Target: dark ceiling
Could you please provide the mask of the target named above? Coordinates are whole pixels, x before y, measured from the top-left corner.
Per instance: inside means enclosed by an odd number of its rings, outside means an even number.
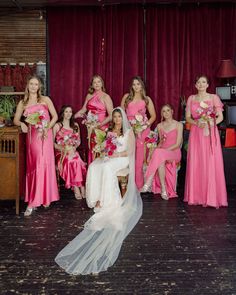
[[[140,3],[147,4],[151,3],[162,4],[173,4],[194,3],[198,4],[203,3],[209,3],[236,2],[236,0],[231,0],[227,1],[221,0],[222,1],[210,0],[0,0],[0,9],[8,9],[10,8],[15,9],[15,8],[23,10],[29,8],[43,8],[49,6],[85,6],[97,5],[95,6],[106,5],[121,4]]]
[[[219,3],[227,2],[232,3],[236,3],[236,0],[0,0],[0,16],[3,16],[16,13],[25,11],[27,10],[44,9],[47,7],[70,6],[101,6],[105,5],[128,4],[148,4],[167,5],[172,4],[176,5],[189,4],[197,3],[195,4],[198,5],[205,3]]]

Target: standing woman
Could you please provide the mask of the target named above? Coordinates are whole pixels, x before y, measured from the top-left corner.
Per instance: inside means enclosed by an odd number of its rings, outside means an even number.
[[[80,131],[79,126],[74,120],[73,111],[71,105],[64,105],[60,111],[58,123],[55,124],[53,128],[54,140],[55,141],[54,146],[56,150],[56,160],[60,175],[65,182],[65,188],[73,188],[75,197],[76,199],[80,199],[85,196],[84,182],[84,178],[86,173],[86,165],[81,159],[79,154],[76,150],[80,143]]]
[[[26,188],[25,201],[29,203],[24,214],[26,216],[31,215],[34,209],[42,205],[45,207],[49,206],[51,202],[59,200],[58,188],[56,179],[54,153],[52,128],[58,117],[53,104],[49,97],[41,95],[41,89],[42,85],[40,79],[36,76],[32,76],[28,79],[24,98],[18,104],[14,120],[14,124],[21,127],[23,132],[27,133],[27,138],[26,142],[27,150]],[[21,120],[22,115],[26,118],[25,121],[29,123],[27,124]]]
[[[149,98],[146,94],[144,82],[142,80],[138,75],[132,78],[130,89],[130,92],[125,94],[122,99],[121,103],[121,107],[126,111],[127,116],[130,121],[135,119],[135,115],[141,115],[146,119],[148,110],[150,117],[146,123],[146,129],[136,136],[136,147],[135,168],[135,178],[136,184],[139,190],[143,187],[144,181],[143,170],[144,156],[144,152],[145,146],[144,144],[146,136],[149,134],[151,124],[156,120],[156,114],[154,105],[150,97]]]
[[[195,85],[197,91],[197,95],[192,95],[188,98],[186,110],[186,119],[191,125],[189,140],[187,159],[187,165],[185,187],[185,194],[184,201],[191,205],[198,205],[209,206],[217,208],[221,206],[227,206],[227,196],[224,172],[221,144],[217,126],[223,119],[223,105],[217,95],[208,93],[207,90],[209,83],[208,78],[203,75],[196,78]]]
[[[111,120],[111,115],[113,108],[113,103],[110,96],[105,92],[104,82],[100,75],[93,75],[88,92],[83,107],[75,114],[75,118],[83,117],[87,113],[97,116],[97,127],[103,130],[107,128],[109,124],[108,124]],[[90,163],[95,159],[95,155],[92,151],[95,145],[95,140],[93,131],[93,127],[88,127],[89,152],[88,157],[88,163]]]
[[[145,192],[149,190],[149,187],[155,193],[160,193],[162,198],[166,200],[170,198],[177,197],[176,190],[177,171],[176,164],[180,162],[181,158],[181,151],[180,147],[182,143],[183,124],[173,119],[173,109],[171,105],[165,104],[161,109],[162,122],[157,125],[158,134],[160,139],[159,143],[157,147],[153,153],[145,174],[146,183],[144,186],[142,191]]]

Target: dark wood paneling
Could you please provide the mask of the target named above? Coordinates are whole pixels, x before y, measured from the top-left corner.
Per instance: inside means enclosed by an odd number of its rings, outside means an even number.
[[[31,11],[14,14],[9,15],[0,17],[0,61],[1,63],[5,62],[9,63],[16,62],[16,63],[25,62],[32,63],[40,61],[46,62],[46,23],[45,18],[40,19],[40,12],[35,10],[36,11]]]

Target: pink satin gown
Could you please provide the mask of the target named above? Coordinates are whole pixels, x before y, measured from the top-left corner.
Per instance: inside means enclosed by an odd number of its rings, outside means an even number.
[[[53,138],[52,129],[49,129],[48,132],[47,137],[43,140],[34,125],[29,125],[29,130],[27,134],[27,138],[26,142],[27,148],[27,158],[26,181],[26,187],[25,202],[28,202],[28,207],[37,207],[43,205],[49,205],[51,202],[59,200],[59,196],[56,178],[54,153]],[[47,105],[41,104],[35,104],[37,105],[27,106],[24,112],[24,116],[38,112],[43,111],[47,120],[50,121],[50,118]]]
[[[102,92],[100,91],[96,92],[94,94],[89,100],[86,107],[88,111],[90,111],[98,117],[98,120],[100,123],[104,121],[107,116],[108,116],[106,107],[102,101],[101,100]],[[90,139],[90,143],[88,155],[88,164],[90,164],[94,159],[94,154],[92,151],[96,143],[95,144],[94,138],[94,134],[92,134]],[[105,130],[109,125],[110,124],[106,124],[101,127],[102,130]]]
[[[210,135],[206,136],[203,129],[195,125],[191,125],[191,129],[189,139],[187,159],[186,177],[185,184],[185,192],[184,201],[191,205],[199,205],[217,207],[224,206],[228,206],[223,161],[221,144],[217,126],[212,126],[211,128]],[[200,103],[194,99],[194,96],[190,96],[187,102],[187,109],[191,110],[192,117],[196,119],[199,116],[197,111],[200,107]],[[223,106],[218,96],[212,94],[212,99],[205,101],[208,105],[214,107],[216,111],[222,110]]]
[[[181,152],[180,148],[173,150],[167,150],[167,148],[175,144],[177,139],[178,132],[176,128],[167,132],[162,128],[160,130],[160,136],[164,137],[165,139],[161,147],[155,149],[153,153],[145,174],[145,178],[147,182],[150,178],[153,178],[152,187],[152,192],[157,194],[161,193],[161,189],[159,177],[158,173],[158,169],[161,164],[165,163],[165,171],[166,173],[165,178],[165,182],[166,190],[168,194],[169,198],[177,197],[176,189],[177,169],[177,165],[181,160]]]
[[[144,183],[144,178],[143,169],[144,159],[145,139],[149,133],[150,132],[150,128],[146,128],[141,134],[141,136],[136,136],[136,145],[135,166],[135,179],[137,187],[139,190],[143,187]],[[144,116],[146,116],[146,104],[144,100],[140,100],[136,101],[131,101],[128,105],[126,109],[127,116],[129,120],[130,120],[134,119],[136,114],[140,114]]]
[[[70,188],[75,186],[79,187],[84,186],[84,183],[86,175],[86,165],[82,160],[78,152],[75,152],[74,156],[73,157],[69,157],[69,155],[65,155],[65,158],[57,149],[56,152],[56,160],[60,175],[65,182],[65,186],[66,188]],[[71,135],[74,131],[62,127],[57,133],[56,136],[56,143],[59,137],[60,138]],[[79,133],[78,135],[78,140],[79,138]]]

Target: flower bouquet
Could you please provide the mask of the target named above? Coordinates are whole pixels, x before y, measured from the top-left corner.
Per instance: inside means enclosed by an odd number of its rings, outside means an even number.
[[[198,113],[198,117],[197,119],[199,122],[204,124],[203,133],[204,136],[210,136],[210,140],[211,148],[212,150],[212,145],[211,130],[211,126],[216,126],[216,113],[214,107],[210,106],[206,103],[202,101],[201,103],[200,101],[200,107],[195,111]],[[215,129],[214,127],[214,131],[215,133]]]
[[[92,149],[92,143],[96,142],[95,141],[95,137],[94,133],[98,126],[99,121],[98,120],[98,116],[91,111],[90,111],[82,117],[84,117],[82,124],[86,125],[88,134],[88,144],[90,149]]]
[[[148,120],[146,116],[144,116],[141,114],[136,114],[134,118],[135,119],[133,119],[129,121],[132,127],[135,134],[136,135],[140,135],[140,133],[148,127],[148,123],[147,125]]]
[[[146,138],[145,139],[145,158],[147,163],[149,162],[151,157],[154,150],[157,146],[158,142],[158,134],[156,130],[152,131],[150,131],[150,132]],[[147,151],[148,149],[148,159],[146,159]]]
[[[46,128],[47,130],[48,124],[48,120],[46,118],[44,110],[29,114],[28,114],[25,120],[28,124],[35,126],[36,130],[40,133],[41,138],[45,137],[44,136],[44,132]]]
[[[59,132],[56,139],[57,140],[57,144],[62,148],[61,152],[60,163],[60,169],[62,166],[62,164],[67,154],[74,148],[78,147],[80,143],[80,138],[78,133],[73,133],[65,135],[64,136]],[[73,156],[72,159],[74,156],[73,154]]]
[[[108,132],[106,135],[106,132],[98,129],[95,130],[96,138],[96,144],[93,150],[94,152],[100,156],[100,157],[105,158],[109,156],[112,156],[116,150],[119,144],[117,136],[117,134],[113,132]]]

